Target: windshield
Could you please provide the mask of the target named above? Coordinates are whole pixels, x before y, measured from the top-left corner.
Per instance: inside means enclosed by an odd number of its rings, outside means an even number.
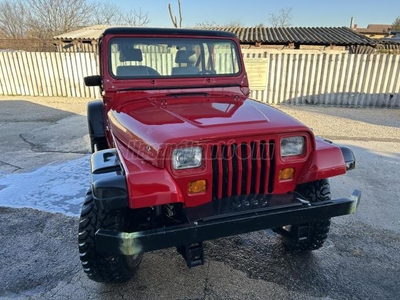
[[[110,70],[112,76],[118,78],[126,78],[173,77],[195,77],[226,76],[239,75],[240,69],[238,50],[235,43],[229,40],[208,39],[172,38],[113,38],[110,42],[109,54]]]

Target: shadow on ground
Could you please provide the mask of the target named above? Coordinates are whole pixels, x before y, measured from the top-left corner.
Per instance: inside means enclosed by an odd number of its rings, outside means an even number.
[[[6,101],[0,101],[0,122],[55,122],[67,117],[71,116],[76,114],[66,111],[57,109],[28,101],[20,100],[8,100]]]
[[[7,172],[25,172],[46,164],[80,157],[89,151],[88,147],[87,124],[86,117],[66,110],[52,108],[48,106],[21,100],[7,100],[5,101],[0,101],[0,135],[2,138],[0,141],[0,151],[3,155],[0,159],[0,171]],[[68,106],[67,102],[62,105]]]
[[[350,92],[346,93],[340,92],[324,93],[318,94],[318,90],[316,94],[315,94],[292,98],[281,102],[282,104],[307,105],[319,105],[341,107],[355,107],[359,108],[361,107],[384,108],[400,108],[400,93],[358,93],[356,92],[352,93]]]
[[[353,120],[369,124],[384,126],[388,126],[396,128],[400,128],[400,109],[376,108],[369,108],[347,107],[335,107],[319,105],[290,105],[282,104],[281,106],[284,110],[288,110],[289,113],[293,112],[294,117],[296,117],[296,111],[309,112],[315,115],[320,115],[322,119],[326,116],[337,118]],[[383,118],[380,116],[383,110],[387,118]],[[332,123],[330,119],[330,125],[335,127],[334,118]]]

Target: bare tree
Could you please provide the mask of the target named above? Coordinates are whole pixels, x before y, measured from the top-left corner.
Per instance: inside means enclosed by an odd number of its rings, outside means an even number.
[[[292,8],[281,8],[281,9],[278,14],[270,14],[269,20],[271,24],[272,27],[286,27],[291,26],[292,12]]]
[[[197,28],[209,28],[220,27],[222,26],[214,21],[203,21],[205,22],[196,23],[194,27]]]
[[[225,23],[223,26],[226,27],[243,27],[243,25],[241,21],[239,20],[230,20],[230,21]]]
[[[25,0],[27,11],[29,11],[28,18],[28,25],[33,34],[40,38],[47,39],[51,38],[55,35],[65,32],[73,30],[79,27],[88,25],[90,23],[91,13],[91,5],[85,0]]]
[[[396,30],[400,30],[400,16],[398,16],[393,23],[391,27],[392,32],[393,31]]]
[[[76,29],[85,26],[97,24],[108,24],[138,26],[146,26],[149,22],[148,13],[144,13],[141,9],[137,10],[134,9],[125,11],[111,3],[101,3],[89,2],[95,0],[0,0],[0,36],[13,39],[30,38],[51,39],[56,35]]]
[[[118,23],[121,25],[126,25],[140,27],[146,26],[150,21],[148,17],[148,13],[143,13],[141,9],[141,7],[138,11],[134,9],[127,12],[123,13],[120,14],[120,20],[122,20]]]
[[[26,33],[26,22],[27,14],[25,9],[21,1],[10,1],[9,0],[0,2],[0,31],[2,36],[6,38],[19,39],[24,38]]]
[[[92,15],[90,21],[91,24],[100,25],[122,25],[135,26],[139,27],[147,25],[150,21],[148,17],[148,13],[143,13],[141,9],[137,10],[133,9],[134,10],[124,11],[119,7],[112,3],[108,2],[106,3],[102,3],[94,6],[92,11]]]
[[[217,22],[213,21],[208,21],[197,23],[195,24],[195,28],[203,28],[228,27],[242,27],[244,26],[241,22],[240,20],[232,20],[223,24],[218,24]]]
[[[91,23],[94,25],[104,25],[119,24],[119,20],[121,13],[121,9],[114,4],[109,2],[104,2],[97,5],[96,4],[93,8],[91,16]]]
[[[168,7],[168,8],[171,20],[175,28],[181,28],[182,26],[182,22],[183,18],[182,16],[181,5],[180,0],[178,0],[178,7],[180,20],[178,25],[177,17],[173,14],[171,5],[169,2]]]

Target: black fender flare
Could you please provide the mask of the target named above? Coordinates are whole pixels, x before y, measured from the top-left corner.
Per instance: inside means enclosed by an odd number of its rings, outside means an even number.
[[[341,151],[343,156],[346,167],[346,171],[355,169],[356,165],[356,159],[354,153],[351,148],[341,145],[339,145],[333,142],[332,141],[319,136],[316,136],[316,139],[320,139],[326,142],[334,145],[340,148]]]
[[[95,100],[89,102],[87,106],[87,113],[88,127],[90,139],[92,154],[96,151],[106,149],[108,148],[105,129],[104,106],[103,102],[100,100]]]
[[[128,207],[128,193],[125,175],[122,165],[120,163],[117,151],[114,149],[99,150],[92,154],[90,163],[91,167],[91,187],[94,200],[96,205],[99,209],[108,210],[122,209]]]
[[[87,105],[87,113],[88,127],[90,136],[94,138],[98,138],[105,137],[104,115],[104,105],[102,101],[100,100],[93,100],[95,101],[90,101]]]
[[[352,150],[348,147],[340,145],[336,145],[341,149],[345,163],[346,167],[346,171],[355,169],[356,165],[356,159],[354,154]]]

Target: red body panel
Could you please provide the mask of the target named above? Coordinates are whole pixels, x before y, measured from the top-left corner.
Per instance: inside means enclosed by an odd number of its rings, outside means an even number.
[[[245,136],[269,135],[278,132],[285,133],[306,132],[312,134],[309,128],[285,114],[271,107],[256,101],[250,100],[233,95],[226,96],[220,93],[211,94],[206,97],[193,96],[176,98],[170,97],[163,97],[133,101],[134,92],[117,95],[117,99],[121,102],[121,96],[127,104],[110,110],[108,114],[109,126],[116,138],[139,155],[150,161],[158,167],[164,167],[163,153],[167,147],[179,145],[191,145],[195,143],[217,140],[224,138],[232,139]]]
[[[184,202],[184,198],[180,189],[172,177],[166,169],[160,169],[153,166],[141,158],[136,156],[126,148],[123,144],[116,142],[116,147],[118,151],[120,159],[125,171],[129,197],[129,206],[132,208],[138,208],[173,203]]]
[[[298,179],[298,183],[304,183],[320,179],[327,178],[339,175],[346,174],[346,169],[344,159],[340,148],[332,144],[320,139],[316,139],[316,148],[311,154],[310,158],[308,162],[304,167]]]
[[[338,147],[320,140],[316,141],[311,129],[277,109],[247,98],[249,92],[247,76],[243,66],[238,76],[174,78],[158,78],[116,79],[110,75],[107,59],[102,59],[101,71],[103,82],[105,111],[107,115],[107,135],[110,145],[117,148],[126,174],[129,196],[129,205],[132,209],[172,203],[183,203],[187,207],[195,206],[210,202],[214,197],[223,198],[224,183],[222,177],[225,176],[227,189],[226,196],[231,196],[233,190],[245,194],[250,194],[252,189],[264,193],[282,194],[292,192],[298,184],[339,175],[345,173],[345,165],[341,151]],[[203,162],[201,167],[183,170],[173,170],[171,160],[173,149],[179,147],[189,147],[197,144],[203,148]],[[306,142],[304,154],[297,156],[284,158],[280,156],[280,139],[292,136],[303,136]],[[255,151],[252,158],[256,158],[254,164],[251,159],[245,160],[247,165],[236,164],[229,159],[224,166],[222,149],[227,149],[226,155],[234,155],[232,148],[236,150],[236,156],[243,157],[241,145],[253,145]],[[207,187],[205,192],[193,195],[188,192],[189,183],[196,180],[206,180]],[[286,168],[294,168],[293,180],[279,181],[279,172]],[[108,54],[107,46],[111,36],[102,37],[101,52],[105,58]],[[212,149],[216,149],[217,162],[213,165]],[[253,177],[262,179],[252,182],[252,173],[254,169]],[[261,150],[264,145],[268,145],[268,151]],[[269,171],[261,175],[262,167]],[[218,178],[213,182],[216,171]],[[242,56],[240,63],[244,66]]]
[[[129,204],[132,209],[169,203],[184,202],[187,207],[196,206],[209,202],[212,198],[212,188],[211,145],[239,143],[249,144],[254,141],[259,144],[261,140],[275,141],[274,158],[275,170],[272,193],[279,194],[293,192],[297,184],[338,175],[345,173],[345,165],[339,148],[321,140],[315,141],[314,135],[309,128],[287,115],[276,109],[261,103],[230,93],[220,91],[207,96],[199,95],[176,97],[167,96],[168,92],[160,96],[145,98],[146,92],[140,93],[141,99],[135,100],[136,92],[118,93],[116,99],[121,104],[108,111],[109,126],[126,171],[129,194]],[[184,170],[173,170],[171,166],[172,150],[177,147],[193,146],[198,145],[203,147],[204,164],[199,168]],[[305,153],[298,157],[280,158],[280,139],[286,137],[303,135],[306,140]],[[188,194],[187,189],[189,182],[202,179],[207,181],[207,192],[193,195]],[[293,167],[295,171],[293,180],[279,181],[278,175],[281,169]],[[231,191],[233,183],[232,162],[228,162],[228,190]],[[237,178],[238,187],[242,180],[246,180],[246,190],[241,193],[250,193],[251,179],[249,175],[247,178]],[[260,176],[260,161],[257,161],[256,176]],[[260,182],[255,182],[256,191],[260,188]],[[220,175],[218,185],[222,187],[222,177]],[[260,158],[260,151],[257,150],[256,156]],[[222,196],[220,187],[218,197]],[[248,160],[248,168],[252,167]],[[270,180],[267,175],[264,180]]]

